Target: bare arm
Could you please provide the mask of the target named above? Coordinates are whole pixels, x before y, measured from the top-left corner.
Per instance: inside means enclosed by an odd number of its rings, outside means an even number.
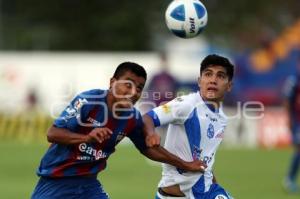
[[[149,147],[159,146],[160,144],[160,137],[155,131],[155,127],[152,118],[146,114],[144,115],[143,116],[143,120],[144,126],[143,131],[146,138],[146,145]]]
[[[89,134],[85,135],[74,132],[71,131],[65,128],[58,128],[54,126],[51,126],[48,130],[47,134],[47,138],[48,142],[62,144],[68,145],[92,142],[97,142],[101,143],[106,139],[110,137],[112,133],[110,129],[106,128],[96,128],[92,130]]]
[[[190,162],[183,161],[183,160],[171,153],[167,151],[167,150],[160,146],[160,137],[155,131],[155,127],[152,118],[146,114],[143,117],[144,126],[143,131],[144,131],[144,135],[146,138],[146,143],[149,148],[142,152],[145,156],[152,160],[160,162],[169,164],[181,169],[189,171],[197,171],[204,172],[205,168],[207,167],[202,161],[198,160],[197,160]]]
[[[148,148],[144,151],[142,153],[147,157],[155,161],[159,161],[160,162],[169,164],[181,169],[189,171],[197,171],[204,172],[205,168],[207,167],[202,161],[198,160],[197,160],[190,162],[184,161],[178,157],[168,151],[162,147],[158,146],[159,147],[154,147]]]
[[[146,135],[150,135],[155,133],[155,128],[152,118],[146,114],[144,116],[143,114],[144,129],[144,133],[145,131]]]
[[[213,183],[217,183],[217,180],[214,173],[213,172],[213,177],[212,181]]]
[[[292,124],[290,116],[291,117],[290,109],[291,110],[290,108],[290,104],[288,100],[286,100],[288,99],[284,100],[283,105],[285,110],[287,114],[287,124],[289,129],[290,129],[292,128]]]

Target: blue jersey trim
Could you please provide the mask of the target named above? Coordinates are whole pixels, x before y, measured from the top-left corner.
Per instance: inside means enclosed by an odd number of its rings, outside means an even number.
[[[194,159],[199,159],[200,157],[200,152],[201,132],[199,120],[197,113],[197,109],[194,109],[190,116],[189,115],[189,119],[186,120],[184,124],[185,128],[191,151],[192,154]]]
[[[189,119],[185,121],[184,126],[185,126],[185,130],[187,134],[188,139],[192,155],[194,160],[197,159],[199,160],[200,159],[201,151],[200,147],[201,139],[201,129],[199,119],[197,113],[197,109],[195,108],[189,117]],[[192,188],[193,194],[202,193],[205,191],[205,180],[203,175],[202,175],[195,185]]]
[[[205,102],[206,105],[210,110],[211,111],[214,113],[219,113],[219,109],[217,108],[215,108],[215,106],[209,102]]]
[[[193,195],[196,196],[200,193],[203,193],[205,190],[205,181],[204,176],[203,174],[200,178],[192,188]]]
[[[199,159],[200,159],[200,155],[201,151],[200,148],[201,136],[201,132],[199,120],[197,114],[197,109],[194,109],[187,119],[184,124],[185,127],[185,131],[187,135],[188,140],[190,147],[191,153],[193,157],[194,160]],[[184,170],[177,168],[178,173],[181,174],[185,172]]]
[[[147,115],[151,117],[155,127],[162,125],[161,124],[159,119],[156,113],[152,110],[148,112]]]

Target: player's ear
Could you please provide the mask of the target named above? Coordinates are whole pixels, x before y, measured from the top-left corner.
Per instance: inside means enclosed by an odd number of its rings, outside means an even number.
[[[233,83],[234,82],[230,81],[229,80],[227,88],[227,92],[230,92],[232,88],[233,84]]]
[[[109,89],[113,89],[112,88],[114,85],[116,81],[116,78],[112,77],[111,79],[110,77],[110,84]]]
[[[201,80],[201,74],[198,78],[198,87],[201,88],[200,84]]]

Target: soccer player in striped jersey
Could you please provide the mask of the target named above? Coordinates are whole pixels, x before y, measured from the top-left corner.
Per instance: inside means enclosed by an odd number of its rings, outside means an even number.
[[[286,191],[290,193],[300,193],[300,189],[297,183],[297,176],[299,172],[300,162],[300,72],[295,76],[289,77],[285,85],[284,92],[286,98],[284,104],[286,110],[288,114],[288,122],[289,128],[291,132],[291,136],[292,142],[294,146],[294,153],[291,160],[288,172],[283,184]],[[298,69],[300,70],[300,59],[299,57]]]
[[[32,195],[32,199],[59,199],[63,198],[90,199],[108,199],[108,196],[97,179],[97,174],[105,169],[107,160],[111,154],[115,151],[115,146],[126,136],[131,140],[139,151],[144,155],[153,160],[168,163],[180,168],[195,171],[203,170],[203,166],[201,161],[193,161],[189,162],[181,160],[161,147],[147,147],[146,141],[153,145],[157,144],[142,131],[143,127],[142,116],[133,106],[140,97],[147,78],[147,74],[143,67],[135,63],[129,62],[124,62],[118,66],[113,76],[110,81],[110,86],[109,90],[103,90],[97,89],[84,92],[78,95],[54,122],[53,126],[50,127],[47,134],[47,138],[51,145],[42,159],[36,173],[41,177]]]
[[[227,58],[217,55],[209,55],[202,61],[200,71],[200,77],[198,78],[199,92],[179,97],[161,106],[155,108],[143,116],[145,122],[145,128],[150,134],[155,135],[155,127],[162,125],[168,125],[167,133],[164,147],[169,151],[185,161],[202,160],[207,166],[204,172],[189,172],[168,164],[163,164],[162,178],[159,183],[156,199],[185,198],[186,199],[227,199],[231,198],[227,192],[217,183],[213,173],[213,165],[215,161],[216,152],[224,136],[224,131],[227,124],[227,120],[222,110],[222,103],[225,93],[231,90],[234,71],[234,67]]]

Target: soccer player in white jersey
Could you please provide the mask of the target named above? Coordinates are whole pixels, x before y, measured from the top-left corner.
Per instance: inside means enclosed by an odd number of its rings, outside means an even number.
[[[199,91],[191,94],[179,97],[161,106],[155,108],[143,116],[145,123],[145,130],[155,136],[155,127],[162,125],[168,125],[168,128],[164,147],[169,151],[186,161],[201,160],[205,163],[205,168],[204,172],[193,173],[182,170],[168,164],[163,164],[162,178],[159,183],[156,199],[185,198],[186,199],[230,199],[229,194],[217,183],[213,173],[213,165],[215,161],[215,154],[223,138],[227,120],[225,115],[222,110],[222,103],[225,93],[231,90],[234,71],[234,66],[227,58],[214,54],[208,56],[201,62],[200,75],[198,79]]]

